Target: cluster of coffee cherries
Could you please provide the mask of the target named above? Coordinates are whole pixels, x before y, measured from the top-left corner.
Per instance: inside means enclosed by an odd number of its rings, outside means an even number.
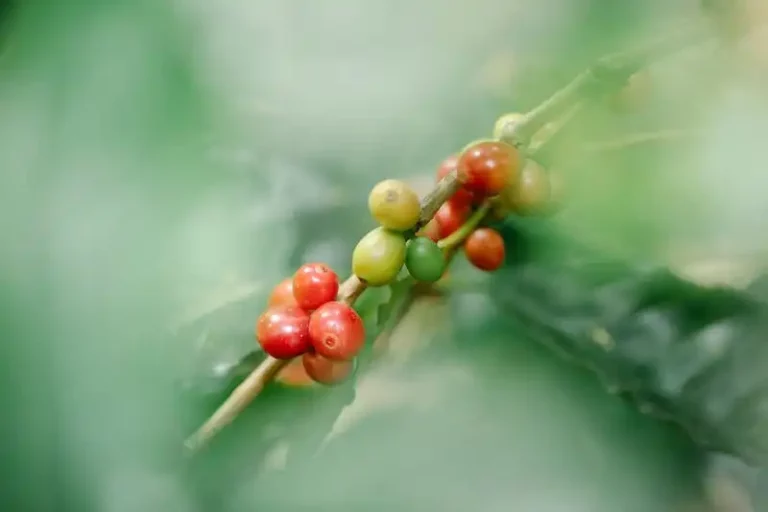
[[[368,196],[368,210],[379,226],[367,233],[357,244],[352,255],[352,273],[367,286],[384,286],[396,279],[404,267],[412,278],[419,282],[434,283],[445,275],[449,252],[461,245],[469,262],[482,271],[498,270],[506,258],[503,237],[493,228],[467,222],[482,204],[493,207],[488,213],[498,218],[513,212],[522,215],[543,211],[551,196],[551,181],[542,167],[530,160],[522,165],[518,149],[499,140],[500,131],[506,123],[516,121],[518,113],[501,117],[497,123],[493,139],[476,141],[441,163],[436,172],[436,182],[441,181],[455,169],[460,188],[440,206],[432,219],[423,227],[422,210],[418,195],[410,186],[400,180],[388,179],[375,185]],[[257,339],[266,353],[277,359],[297,359],[281,371],[277,379],[287,384],[302,385],[314,382],[330,385],[343,381],[354,370],[354,359],[365,343],[365,331],[362,320],[350,304],[337,300],[339,281],[337,274],[321,262],[301,266],[293,276],[277,285],[270,296],[268,308],[257,321]],[[458,230],[470,226],[472,230],[452,237]]]
[[[506,201],[503,197],[509,188],[509,200],[514,200],[518,194],[516,185],[520,176],[519,152],[513,147],[497,140],[481,140],[471,144],[460,153],[447,158],[438,168],[435,181],[440,181],[456,168],[460,187],[438,210],[433,218],[412,237],[420,218],[419,196],[406,184],[397,180],[385,180],[376,185],[370,193],[368,203],[370,212],[380,225],[362,238],[353,252],[353,273],[372,286],[387,284],[397,277],[403,266],[417,282],[435,282],[443,276],[447,262],[444,249],[439,244],[462,227],[479,205],[490,198],[496,198],[499,204]],[[466,256],[473,265],[484,271],[491,271],[500,267],[504,260],[505,252],[503,239],[499,233],[489,227],[480,227],[468,233],[463,245]]]
[[[495,131],[496,139],[472,143],[459,154],[451,155],[442,162],[437,171],[437,180],[441,179],[456,168],[463,185],[450,199],[443,204],[423,231],[426,236],[435,241],[445,239],[460,229],[480,204],[489,199],[491,207],[488,218],[499,220],[510,214],[525,216],[544,214],[551,211],[559,191],[559,183],[541,165],[530,159],[522,163],[516,149],[498,140],[502,125],[520,118],[520,114],[510,114],[499,119]],[[467,235],[463,242],[464,253],[468,261],[477,268],[484,271],[494,271],[503,264],[505,256],[505,245],[502,237],[495,229],[481,225]]]
[[[365,331],[362,319],[350,305],[336,300],[339,288],[338,275],[323,263],[309,263],[301,266],[292,277],[281,282],[273,290],[270,296],[267,310],[259,317],[256,328],[256,336],[264,351],[276,359],[291,359],[299,357],[307,376],[315,382],[331,385],[344,380],[353,370],[355,357],[365,343]]]

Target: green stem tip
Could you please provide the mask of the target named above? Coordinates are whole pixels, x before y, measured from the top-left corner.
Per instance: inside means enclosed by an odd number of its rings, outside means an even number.
[[[486,216],[490,210],[490,202],[486,201],[465,221],[463,225],[452,234],[438,242],[438,246],[445,251],[449,251],[454,249],[462,243],[470,235]]]

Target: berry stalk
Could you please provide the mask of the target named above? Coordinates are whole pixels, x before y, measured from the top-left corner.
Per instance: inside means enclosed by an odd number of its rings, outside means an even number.
[[[413,232],[417,232],[422,228],[433,218],[440,207],[459,190],[461,184],[458,177],[458,170],[454,168],[438,181],[434,189],[424,197],[421,203],[421,211],[418,223],[413,227]]]
[[[380,233],[372,233],[366,242],[389,243],[394,255],[403,256],[406,241],[428,224],[443,205],[461,190],[472,195],[481,194],[486,198],[499,195],[507,182],[517,182],[519,168],[525,163],[519,156],[528,148],[539,152],[546,141],[529,148],[532,137],[548,123],[561,118],[557,131],[574,116],[583,101],[619,91],[632,75],[652,61],[703,41],[707,32],[700,26],[694,26],[636,49],[602,58],[559,91],[528,113],[501,123],[496,140],[476,143],[461,152],[458,158],[462,173],[461,181],[455,164],[443,175],[434,188],[419,204],[418,221],[410,215],[416,213],[416,208],[408,207],[395,212],[391,211],[388,195],[392,195],[394,201],[405,192],[389,183],[376,195],[372,212],[382,226]],[[290,361],[288,354],[284,360],[269,357],[244,380],[210,418],[184,443],[189,450],[197,450],[237,416]],[[446,222],[442,222],[443,238],[439,245],[448,261],[462,243],[472,235],[472,244],[467,243],[468,258],[477,267],[488,271],[499,267],[504,255],[503,240],[499,246],[498,234],[487,228],[478,234],[475,229],[491,210],[487,201],[453,232],[448,232]],[[402,258],[397,258],[400,265],[382,269],[369,252],[361,251],[355,275],[338,286],[335,307],[352,305],[367,287],[383,284],[392,278],[403,264]],[[306,344],[306,333],[301,329],[305,321],[299,312],[284,307],[264,319],[260,343],[288,350],[298,349]],[[298,291],[308,308],[328,299],[324,289],[318,292],[313,283],[307,296],[294,284],[294,296]],[[287,333],[270,323],[277,318],[292,322],[293,330]],[[409,230],[392,234],[404,225],[412,225]],[[443,217],[459,217],[453,212],[445,211]],[[320,326],[330,330],[333,325]],[[422,266],[421,271],[432,270]],[[317,268],[311,273],[316,277]],[[492,160],[494,165],[486,165]]]
[[[447,253],[452,254],[475,229],[484,219],[488,214],[490,210],[490,203],[486,201],[466,220],[462,226],[450,235],[438,242],[438,246]]]
[[[185,448],[191,452],[195,452],[201,448],[224,427],[236,418],[254,398],[260,394],[266,384],[272,380],[290,361],[289,359],[282,360],[269,356],[250,374],[249,374],[227,399],[199,429],[184,442]]]
[[[605,56],[580,74],[568,84],[538,106],[517,120],[507,123],[500,131],[501,140],[517,147],[527,147],[533,135],[551,121],[562,116],[571,108],[587,98],[602,97],[620,90],[631,76],[652,62],[705,41],[709,32],[705,25],[695,24],[630,50],[612,55]]]
[[[647,144],[666,143],[675,143],[693,137],[697,135],[696,130],[688,129],[668,129],[651,132],[637,133],[612,140],[596,142],[585,146],[583,149],[586,153],[592,153],[603,154],[643,145]]]
[[[454,168],[438,181],[434,189],[425,196],[421,202],[421,207],[418,223],[410,230],[415,233],[420,231],[435,215],[438,209],[450,198],[456,194],[460,187],[460,183],[457,170]],[[356,276],[352,275],[340,285],[338,299],[337,300],[351,306],[366,288],[367,284]]]
[[[292,359],[278,359],[268,356],[232,393],[200,428],[185,441],[185,446],[188,451],[193,452],[197,451],[206,445],[220,430],[233,421],[242,410],[259,395],[266,385],[289,363]],[[456,193],[460,186],[456,168],[438,181],[435,187],[421,202],[421,208],[418,222],[412,231],[416,232],[430,221],[440,206]],[[354,304],[357,299],[367,287],[367,282],[353,275],[339,285],[336,300],[350,306]]]

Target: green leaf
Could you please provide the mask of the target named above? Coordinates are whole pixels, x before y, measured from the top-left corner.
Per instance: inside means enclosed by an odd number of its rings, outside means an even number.
[[[354,397],[355,377],[340,386],[332,387],[293,388],[276,384],[269,385],[233,424],[226,427],[199,458],[195,465],[199,473],[195,473],[203,486],[232,484],[254,473],[252,460],[263,460],[270,449],[281,443],[288,443],[291,461],[301,461],[318,448],[342,410]],[[194,428],[210,415],[238,384],[263,361],[265,355],[258,347],[233,361],[233,348],[243,345],[236,340],[248,339],[253,344],[252,317],[265,300],[264,294],[254,294],[245,299],[227,304],[179,329],[178,335],[186,340],[179,343],[191,344],[203,334],[209,350],[203,350],[198,342],[198,356],[202,358],[195,374],[185,384],[185,395],[193,410],[188,428]],[[378,335],[394,322],[407,304],[413,282],[406,276],[387,286],[366,288],[354,306],[365,322],[368,343],[365,351],[361,354],[355,378],[370,358],[370,347]],[[242,447],[244,432],[251,432],[247,450]],[[229,471],[222,472],[220,465],[226,460]],[[210,468],[217,468],[214,474],[209,473]]]
[[[381,327],[380,318],[380,310],[382,306],[390,301],[392,297],[392,290],[390,286],[385,286],[381,287],[370,287],[365,290],[355,303],[354,308],[364,321],[369,341],[376,336]]]
[[[378,306],[377,322],[378,329],[384,329],[397,319],[397,315],[402,313],[403,308],[407,306],[408,297],[412,292],[415,283],[413,279],[408,276],[402,276],[388,286],[389,292],[389,298]]]
[[[549,345],[576,363],[596,371],[610,390],[633,400],[640,409],[682,425],[691,436],[704,446],[729,452],[749,461],[768,462],[768,388],[764,384],[764,369],[768,363],[768,350],[763,340],[768,324],[768,306],[751,292],[719,287],[704,287],[682,279],[663,267],[635,265],[587,251],[555,232],[531,229],[523,222],[507,222],[503,231],[508,242],[528,246],[528,257],[522,252],[493,282],[490,293],[501,309],[524,325],[532,339]]]

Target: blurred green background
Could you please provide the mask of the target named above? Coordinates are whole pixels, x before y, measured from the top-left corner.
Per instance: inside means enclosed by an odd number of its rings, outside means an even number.
[[[535,344],[479,291],[450,297],[442,338],[458,342],[373,380],[390,393],[393,413],[374,418],[294,470],[256,477],[263,461],[219,456],[191,476],[178,448],[191,427],[178,392],[178,382],[207,374],[253,349],[252,319],[240,318],[232,336],[173,336],[176,324],[246,296],[261,304],[272,286],[304,260],[324,260],[345,274],[354,242],[374,224],[364,216],[367,189],[384,177],[431,176],[437,163],[472,139],[488,135],[498,114],[534,106],[598,57],[701,16],[698,2],[582,0],[305,1],[178,1],[41,2],[29,0],[6,17],[0,68],[0,187],[4,236],[0,258],[4,344],[2,492],[3,510],[374,510],[423,510],[648,511],[686,505],[699,486],[701,456],[678,431],[642,416],[605,392],[592,376],[571,367]],[[597,105],[568,133],[568,150],[553,159],[569,185],[568,204],[555,222],[601,250],[644,261],[686,263],[696,258],[760,259],[766,247],[766,181],[761,144],[768,127],[764,50],[741,51],[704,44],[651,68],[651,92],[638,109],[622,112]],[[650,144],[618,154],[596,155],[577,149],[634,132],[690,131],[679,144]],[[259,443],[241,426],[233,446]]]

